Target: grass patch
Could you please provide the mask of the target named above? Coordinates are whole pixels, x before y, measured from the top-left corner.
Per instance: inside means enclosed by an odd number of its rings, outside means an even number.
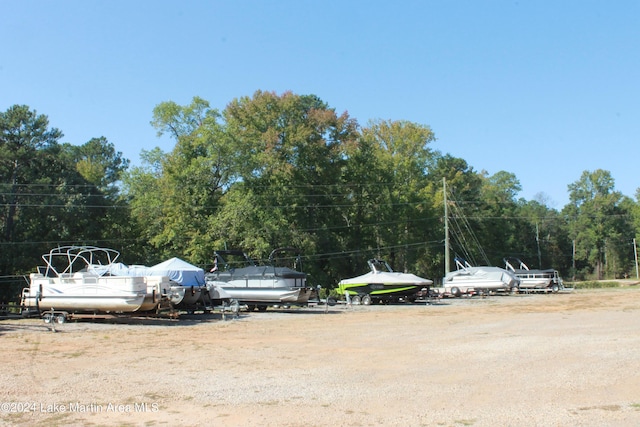
[[[158,401],[164,398],[165,396],[162,395],[157,393],[146,393],[142,396],[146,399],[155,400],[153,401]]]
[[[76,358],[81,356],[85,354],[87,352],[83,351],[78,351],[74,352],[66,354],[66,357],[71,358]]]
[[[578,409],[582,411],[595,410],[613,411],[617,411],[621,410],[621,409],[620,405],[600,405],[602,406],[582,407]]]
[[[575,289],[594,289],[615,288],[620,287],[620,283],[616,281],[585,281],[583,282],[575,282],[570,285]]]

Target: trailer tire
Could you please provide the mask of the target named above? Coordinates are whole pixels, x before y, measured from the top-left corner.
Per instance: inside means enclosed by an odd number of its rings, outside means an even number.
[[[355,295],[351,297],[351,304],[354,305],[360,305],[361,303],[361,297],[359,295]]]
[[[553,293],[557,293],[559,290],[559,286],[557,284],[553,284],[551,287],[552,294]]]
[[[52,320],[52,314],[50,313],[45,313],[42,318],[45,324],[50,324]]]
[[[363,295],[361,299],[361,304],[364,305],[371,305],[372,300],[370,295]]]
[[[460,297],[462,294],[459,288],[457,287],[452,287],[450,292],[451,292],[452,295],[456,297]]]
[[[61,324],[67,323],[66,322],[66,316],[63,314],[58,314],[55,318],[56,323]]]

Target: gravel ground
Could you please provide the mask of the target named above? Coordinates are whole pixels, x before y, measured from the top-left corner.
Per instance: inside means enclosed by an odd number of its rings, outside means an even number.
[[[565,294],[501,296],[444,300],[432,305],[352,306],[324,307],[242,314],[239,319],[222,321],[220,314],[183,316],[178,320],[148,320],[130,319],[108,322],[74,322],[56,326],[55,334],[38,319],[0,320],[2,352],[0,425],[23,426],[124,426],[128,425],[167,426],[549,426],[640,426],[640,289],[634,286],[616,289],[580,291]]]

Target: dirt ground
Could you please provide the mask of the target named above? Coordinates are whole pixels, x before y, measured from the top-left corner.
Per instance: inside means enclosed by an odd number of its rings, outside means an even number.
[[[550,295],[525,295],[448,299],[433,305],[347,306],[324,307],[242,314],[239,319],[222,321],[220,314],[183,316],[178,320],[123,320],[116,322],[74,322],[56,326],[56,333],[37,319],[0,320],[0,340],[2,344],[0,425],[23,426],[138,426],[496,426],[640,426],[640,290],[637,286],[605,290],[592,290]]]

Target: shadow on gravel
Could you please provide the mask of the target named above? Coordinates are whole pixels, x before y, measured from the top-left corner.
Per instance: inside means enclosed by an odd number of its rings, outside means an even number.
[[[42,322],[33,323],[35,322],[27,323],[22,322],[20,323],[15,323],[15,319],[11,320],[3,319],[0,323],[0,336],[10,332],[29,332],[40,331],[47,332],[51,329]]]

